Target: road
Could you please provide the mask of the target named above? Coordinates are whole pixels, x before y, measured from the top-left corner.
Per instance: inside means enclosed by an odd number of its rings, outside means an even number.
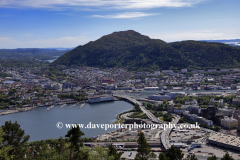
[[[161,137],[161,141],[163,145],[163,146],[165,149],[169,149],[171,146],[169,142],[169,139],[170,133],[173,128],[170,128],[170,127],[166,129],[162,132]],[[177,114],[175,117],[174,115],[174,118],[171,123],[171,124],[175,125],[173,124],[177,124],[180,118]]]
[[[161,123],[158,118],[157,118],[148,110],[143,106],[142,105],[142,104],[135,99],[125,95],[114,95],[114,97],[119,97],[125,99],[130,102],[134,104],[136,103],[140,106],[140,110],[141,109],[143,113],[145,113],[150,120],[155,123]]]

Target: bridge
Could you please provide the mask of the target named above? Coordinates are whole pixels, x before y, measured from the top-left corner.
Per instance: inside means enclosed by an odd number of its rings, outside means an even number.
[[[163,145],[163,146],[165,149],[169,149],[171,146],[169,142],[169,138],[171,131],[173,128],[168,127],[168,128],[163,131],[161,135],[161,141]],[[174,116],[174,118],[171,123],[172,125],[177,124],[180,118],[178,115],[176,116]]]
[[[143,106],[142,105],[142,104],[135,99],[130,97],[126,95],[116,95],[115,93],[114,97],[117,97],[122,98],[126,100],[131,103],[135,104],[137,103],[139,105],[142,112],[145,113],[150,120],[155,123],[159,123],[161,122],[157,119],[159,118],[157,118],[148,110]]]

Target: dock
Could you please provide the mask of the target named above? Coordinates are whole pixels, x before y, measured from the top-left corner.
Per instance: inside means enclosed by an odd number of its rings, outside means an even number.
[[[48,111],[54,107],[54,105],[52,105],[45,110]]]
[[[84,107],[85,103],[82,103],[79,109],[82,109]]]
[[[66,109],[71,109],[72,108],[78,104],[79,104],[79,102],[75,104],[74,104],[71,106]]]
[[[63,108],[63,107],[67,105],[68,104],[64,104],[57,109],[59,110]]]

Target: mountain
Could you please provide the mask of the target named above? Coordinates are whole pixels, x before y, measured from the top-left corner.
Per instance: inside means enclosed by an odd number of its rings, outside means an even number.
[[[171,46],[180,52],[184,54],[185,58],[192,62],[191,65],[194,65],[195,67],[210,68],[217,68],[215,67],[222,68],[236,67],[240,66],[240,49],[231,46],[226,44],[213,42],[190,41],[189,41],[181,41],[183,42],[178,42],[170,43]]]
[[[235,48],[226,44],[195,41],[188,41],[169,43],[156,39],[150,39],[150,38],[132,30],[116,32],[111,34],[104,36],[97,40],[78,47],[66,53],[53,62],[52,65],[60,64],[69,66],[74,65],[98,67],[124,67],[130,70],[134,70],[138,71],[149,70],[174,69],[179,69],[189,67],[231,67],[240,66],[240,49]]]

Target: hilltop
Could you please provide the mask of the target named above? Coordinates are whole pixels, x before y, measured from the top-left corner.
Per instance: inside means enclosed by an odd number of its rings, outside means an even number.
[[[235,67],[240,66],[240,49],[224,44],[220,43],[196,41],[187,41],[168,43],[158,39],[150,39],[150,38],[132,30],[122,31],[106,35],[95,41],[91,41],[83,46],[79,46],[72,50],[66,53],[56,60],[53,64],[60,64],[68,66],[75,65],[97,67],[124,67],[130,70],[151,70],[174,69],[179,69],[189,67]]]

